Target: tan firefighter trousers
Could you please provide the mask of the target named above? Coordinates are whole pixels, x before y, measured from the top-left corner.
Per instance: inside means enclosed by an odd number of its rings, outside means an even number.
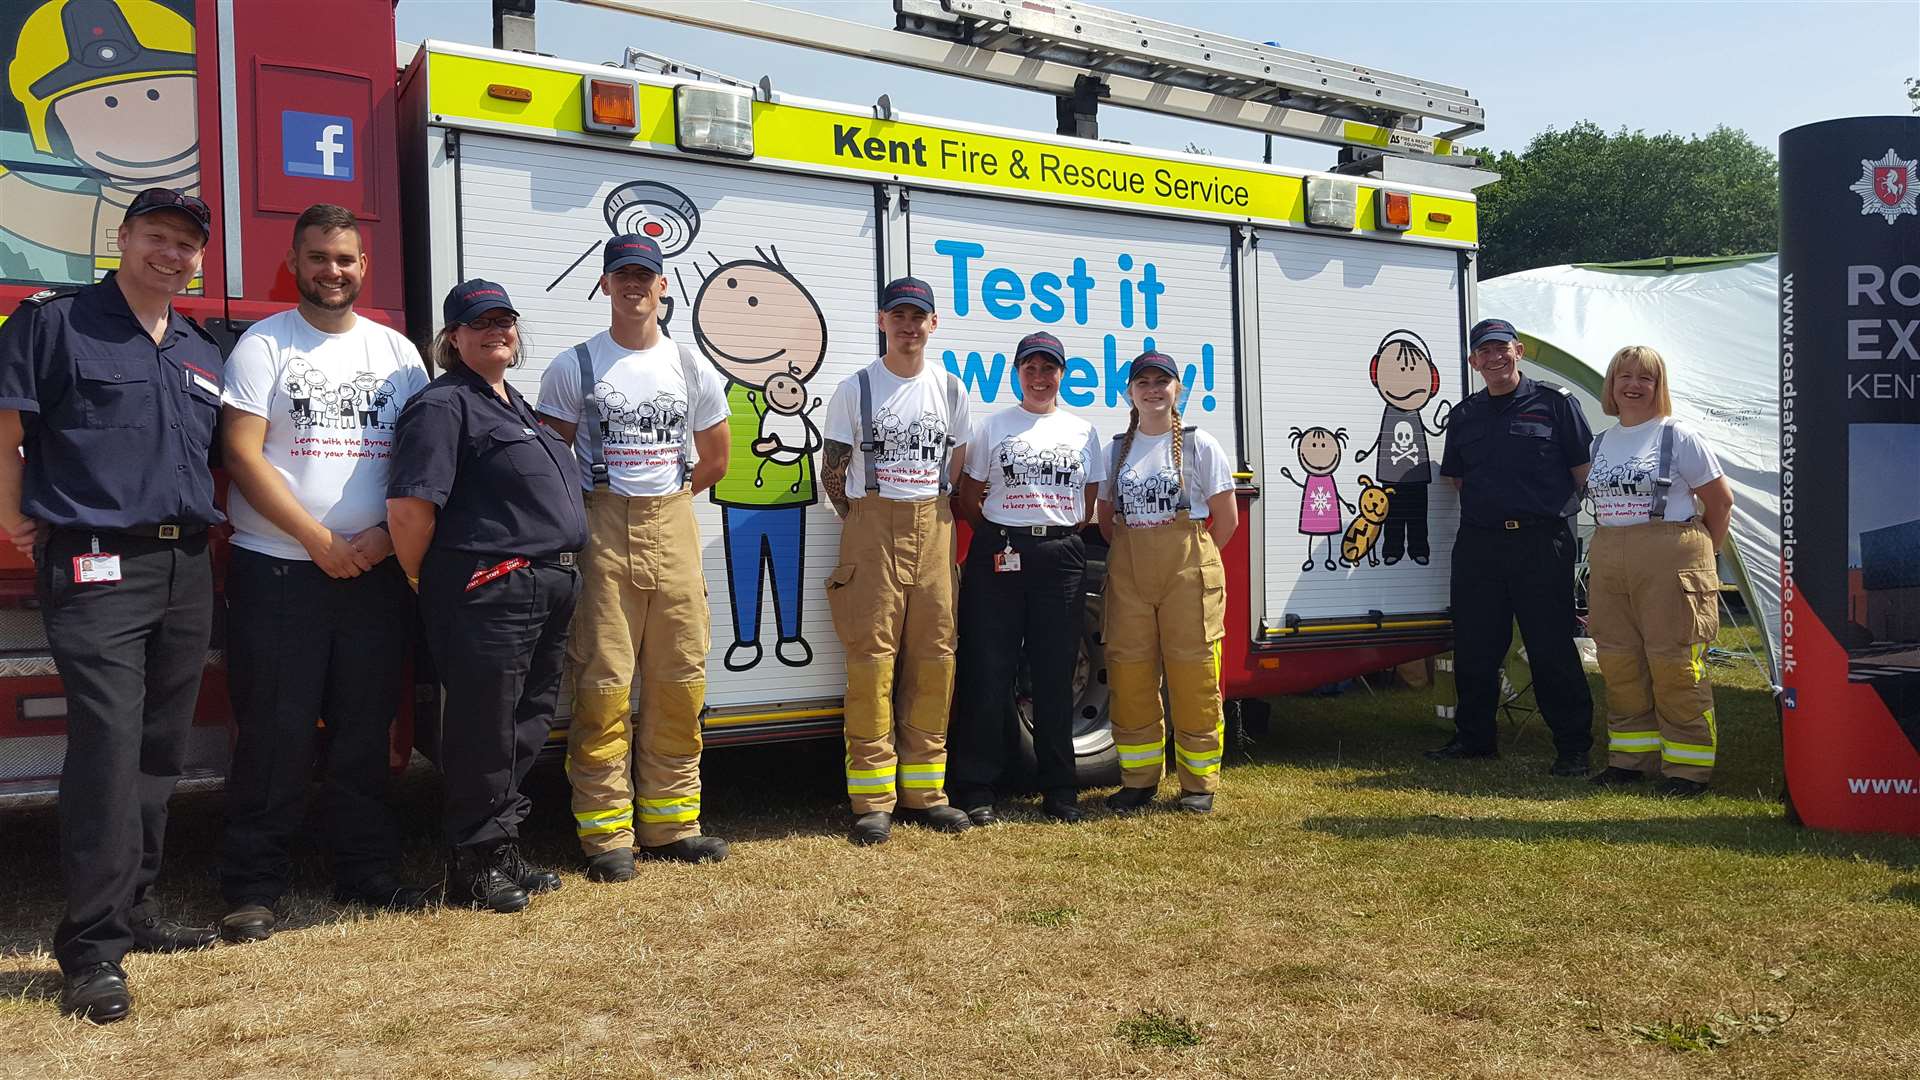
[[[945,805],[946,740],[955,667],[957,568],[954,558],[954,524],[947,497],[909,503],[870,496],[853,499],[843,527],[838,565],[826,585],[835,630],[846,652],[847,686],[844,707],[847,791],[854,814],[893,810],[897,803],[916,810]]]
[[[568,738],[567,766],[578,835],[588,857],[634,845],[636,809],[642,846],[659,846],[699,834],[701,725],[710,624],[698,534],[689,491],[661,497],[632,497],[597,490],[586,495],[589,538],[582,565],[582,589],[567,648],[577,679]],[[633,717],[630,698],[637,668],[639,678],[638,717]]]
[[[1608,703],[1609,765],[1704,783],[1710,779],[1718,743],[1712,689],[1705,672],[1705,651],[1719,631],[1718,580],[1711,538],[1697,520],[1596,528],[1589,549],[1589,632],[1595,643]]]
[[[1183,793],[1217,792],[1223,755],[1224,720],[1219,681],[1220,644],[1224,637],[1225,571],[1217,547],[1202,525],[1180,510],[1173,521],[1157,527],[1136,529],[1116,520],[1106,570],[1103,622],[1112,725],[1127,788],[1150,788],[1158,785],[1164,771],[1166,736],[1160,689],[1163,671],[1172,713],[1176,763]]]

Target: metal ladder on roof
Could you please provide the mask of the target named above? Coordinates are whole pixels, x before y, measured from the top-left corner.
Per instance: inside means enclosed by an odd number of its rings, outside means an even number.
[[[577,3],[667,19],[673,22],[1047,93],[1057,97],[1060,133],[1095,139],[1098,104],[1103,103],[1341,146],[1344,171],[1361,171],[1385,157],[1471,168],[1477,160],[1458,151],[1457,139],[1484,130],[1484,110],[1466,89],[1065,0],[894,0],[896,27],[888,29],[748,0],[572,0]],[[1435,135],[1419,131],[1428,119],[1450,125]]]

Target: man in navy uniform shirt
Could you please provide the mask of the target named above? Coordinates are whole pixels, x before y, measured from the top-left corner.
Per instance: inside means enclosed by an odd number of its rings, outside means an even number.
[[[52,653],[68,701],[68,739],[59,800],[60,849],[67,908],[53,945],[65,978],[62,1008],[100,1024],[121,1019],[132,1007],[120,961],[129,949],[163,951],[212,945],[214,932],[160,918],[152,893],[161,862],[168,799],[180,774],[211,633],[213,598],[206,530],[220,520],[209,463],[223,379],[223,358],[211,338],[170,304],[198,273],[210,232],[210,212],[201,200],[164,187],[137,195],[118,230],[121,266],[96,285],[41,293],[26,300],[0,330],[0,524],[36,562],[36,588]]]
[[[1524,347],[1511,323],[1486,318],[1469,331],[1469,363],[1487,383],[1452,412],[1440,471],[1460,493],[1462,520],[1452,557],[1451,600],[1455,634],[1456,734],[1448,744],[1426,755],[1436,760],[1497,756],[1495,720],[1501,674],[1516,619],[1526,648],[1540,710],[1553,733],[1557,755],[1550,771],[1555,776],[1585,776],[1592,737],[1592,699],[1575,644],[1574,568],[1576,543],[1572,522],[1590,465],[1591,432],[1580,406],[1566,389],[1520,375]]]

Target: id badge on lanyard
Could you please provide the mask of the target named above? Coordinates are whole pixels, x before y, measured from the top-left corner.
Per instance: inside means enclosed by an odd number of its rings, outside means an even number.
[[[74,556],[72,560],[72,579],[75,584],[93,584],[116,583],[122,580],[121,562],[119,554],[101,553],[99,539],[95,535],[91,540],[90,553]]]
[[[994,569],[996,573],[1009,573],[1018,572],[1021,568],[1021,556],[1013,548],[1009,537],[1005,543],[1003,550],[994,554]]]

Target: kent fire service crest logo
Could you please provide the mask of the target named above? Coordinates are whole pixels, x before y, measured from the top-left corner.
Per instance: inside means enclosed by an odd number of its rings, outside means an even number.
[[[1890,226],[1901,214],[1920,215],[1917,205],[1920,195],[1914,183],[1920,176],[1920,160],[1903,160],[1890,147],[1884,157],[1877,161],[1861,159],[1862,177],[1849,188],[1863,199],[1862,215],[1881,214]]]

